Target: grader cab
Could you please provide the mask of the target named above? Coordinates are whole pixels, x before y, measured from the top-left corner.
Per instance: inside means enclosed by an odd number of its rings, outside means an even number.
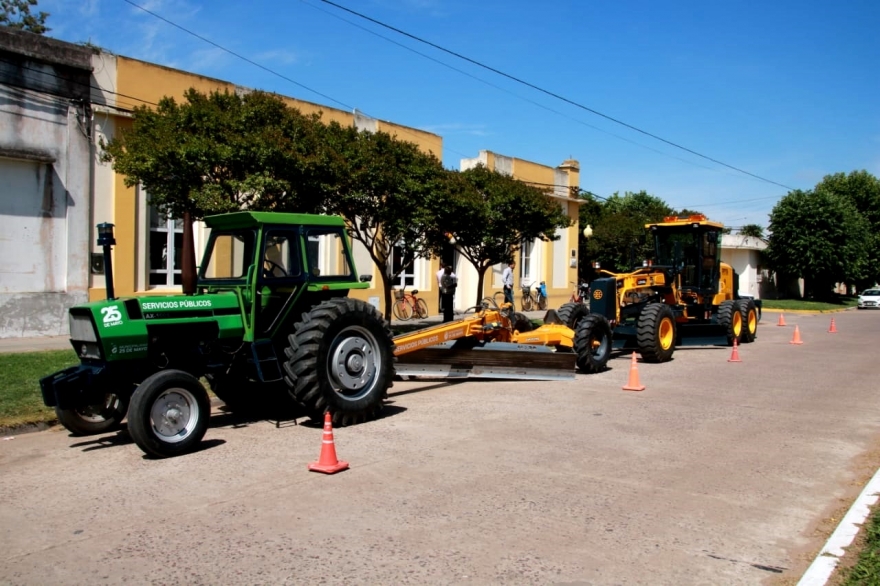
[[[671,359],[676,345],[701,345],[747,343],[755,341],[759,316],[759,301],[738,294],[738,276],[731,266],[720,261],[722,224],[710,221],[700,214],[685,218],[667,217],[663,222],[645,225],[654,245],[654,257],[644,261],[630,273],[600,272],[606,275],[593,281],[591,285],[591,310],[608,320],[613,340],[611,348],[637,350],[647,362],[663,362]]]

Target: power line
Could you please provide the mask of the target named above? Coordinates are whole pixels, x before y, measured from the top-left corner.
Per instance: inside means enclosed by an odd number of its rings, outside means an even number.
[[[265,71],[334,103],[339,105],[350,111],[355,112],[355,108],[326,94],[320,92],[309,87],[263,65],[229,49],[170,20],[137,4],[131,0],[122,0],[125,2],[184,32],[193,36],[231,55]],[[400,129],[411,136],[418,138],[417,135],[405,127],[401,125]],[[376,118],[363,111],[362,112],[371,118],[376,119]],[[463,153],[457,153],[464,157]]]
[[[363,19],[446,53],[523,85],[598,116],[679,149],[704,159],[765,182],[791,190],[795,189],[726,163],[644,130],[635,126],[591,108],[558,94],[504,72],[473,59],[375,19],[336,3],[329,0],[319,0]]]
[[[508,94],[540,108],[597,131],[642,148],[667,157],[708,170],[716,170],[710,167],[667,153],[614,133],[554,109],[546,105],[516,93],[449,64],[394,40],[331,12],[320,8],[310,3],[306,0],[301,0],[302,3],[331,17],[346,23],[367,33],[382,39],[390,43],[449,69],[495,89]],[[450,148],[449,150],[462,156],[466,156]]]

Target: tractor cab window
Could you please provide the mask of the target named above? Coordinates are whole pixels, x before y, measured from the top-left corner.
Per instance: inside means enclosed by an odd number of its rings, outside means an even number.
[[[701,275],[701,287],[706,288],[714,288],[716,275],[718,231],[708,231],[703,234],[701,244],[702,248],[701,253],[702,260]]]
[[[247,277],[248,269],[253,261],[256,235],[253,229],[243,229],[236,231],[213,232],[208,243],[204,259],[200,268],[199,279],[213,281],[240,281]]]
[[[351,279],[353,275],[353,271],[346,250],[342,228],[323,228],[313,227],[305,230],[306,253],[308,268],[311,278],[328,279],[338,278]]]
[[[302,277],[301,258],[298,245],[299,239],[297,231],[292,230],[270,229],[266,233],[262,261],[262,279],[267,280],[272,280],[292,278]]]

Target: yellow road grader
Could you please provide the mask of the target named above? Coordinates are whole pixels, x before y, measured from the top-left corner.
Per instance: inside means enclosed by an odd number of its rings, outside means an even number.
[[[538,379],[573,378],[575,369],[591,374],[603,370],[614,349],[638,351],[645,362],[670,361],[677,345],[730,345],[755,341],[760,313],[759,301],[738,294],[738,276],[731,266],[720,261],[720,247],[723,225],[700,215],[671,217],[645,227],[654,244],[654,256],[627,274],[600,270],[601,277],[591,282],[590,309],[581,304],[569,303],[548,312],[543,325],[533,330],[528,320],[507,304],[499,307],[489,298],[468,318],[394,337],[397,374],[401,375]]]

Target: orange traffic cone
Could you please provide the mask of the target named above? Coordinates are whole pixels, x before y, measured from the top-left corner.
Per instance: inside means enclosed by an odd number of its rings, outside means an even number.
[[[794,344],[798,345],[803,344],[799,331],[799,327],[796,325],[792,340],[791,339],[790,344]]]
[[[832,316],[830,326],[828,333],[837,333],[837,331],[834,318]]]
[[[332,420],[331,415],[328,411],[325,415],[325,419],[323,431],[322,447],[318,463],[314,462],[308,465],[308,470],[313,471],[322,472],[328,474],[332,474],[349,468],[349,463],[342,461],[338,461],[335,448],[332,429]]]
[[[778,321],[777,326],[786,326],[787,324],[785,322],[783,313],[781,313],[780,312]]]
[[[622,387],[623,390],[636,391],[643,391],[646,387],[640,384],[639,379],[636,354],[633,351],[628,381],[626,385]]]
[[[728,362],[742,362],[739,356],[738,349],[738,343],[737,339],[734,339],[732,352],[731,356],[728,360]]]

